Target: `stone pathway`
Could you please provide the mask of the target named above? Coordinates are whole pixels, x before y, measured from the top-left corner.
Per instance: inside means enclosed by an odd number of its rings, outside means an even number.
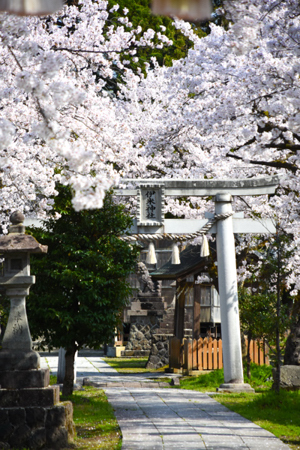
[[[109,388],[105,390],[109,401],[112,405],[123,435],[123,443],[122,450],[196,450],[200,449],[219,450],[243,449],[260,450],[268,449],[275,450],[289,449],[290,448],[269,432],[254,424],[250,421],[231,411],[206,394],[193,391],[167,389]]]
[[[169,387],[169,383],[159,383],[159,378],[166,378],[166,373],[150,373],[146,374],[142,373],[132,374],[120,374],[106,363],[96,352],[91,352],[86,351],[80,353],[76,361],[76,383],[81,385],[87,383],[87,378],[89,384],[101,388],[112,387],[110,386],[119,387],[128,386],[128,382],[133,387]],[[41,352],[41,367],[49,367],[51,374],[57,375],[58,359],[58,352],[48,353]],[[168,374],[168,378],[178,378],[178,375],[174,374]]]
[[[89,378],[89,382],[104,388],[109,401],[113,407],[122,432],[123,440],[122,450],[198,450],[202,449],[211,450],[263,450],[267,449],[276,450],[288,450],[289,447],[269,432],[254,424],[250,421],[231,411],[206,394],[187,390],[161,388],[155,381],[150,379],[154,374],[147,374],[121,375],[115,370],[106,364],[99,356],[88,353],[84,356],[79,356],[77,360],[77,382],[82,383],[84,378]],[[41,358],[43,366],[48,365],[54,375],[57,369],[57,356],[46,355]],[[158,378],[166,374],[155,374]],[[151,388],[143,386],[151,384]]]

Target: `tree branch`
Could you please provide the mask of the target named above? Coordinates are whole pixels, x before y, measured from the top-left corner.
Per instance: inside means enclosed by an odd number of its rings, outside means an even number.
[[[59,47],[53,46],[51,49],[55,51],[65,51],[76,54],[79,53],[85,53],[100,54],[117,53],[121,54],[126,51],[127,51],[134,47],[132,47],[132,43],[129,43],[131,44],[127,47],[121,50],[90,50],[76,49],[72,49],[65,47]]]
[[[282,168],[286,169],[290,171],[294,174],[297,172],[298,168],[292,164],[278,161],[279,162],[269,161],[263,161],[249,160],[248,163],[256,165],[260,165],[269,167]],[[232,158],[239,160],[243,160],[245,159],[241,157],[227,152],[226,156]]]
[[[277,143],[279,144],[273,143],[271,143],[264,146],[267,148],[276,148],[282,150],[286,150],[294,152],[300,150],[300,144],[293,144]]]

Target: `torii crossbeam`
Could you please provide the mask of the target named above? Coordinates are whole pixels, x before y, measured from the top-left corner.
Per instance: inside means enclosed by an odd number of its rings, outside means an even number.
[[[223,349],[224,383],[219,387],[219,391],[234,392],[250,391],[251,387],[244,383],[241,346],[235,249],[234,232],[243,233],[275,233],[275,228],[270,218],[258,221],[232,217],[232,196],[259,195],[274,194],[281,179],[277,176],[272,177],[231,180],[186,180],[164,179],[122,179],[120,184],[127,187],[114,190],[116,195],[129,196],[138,196],[138,202],[137,218],[131,233],[168,233],[185,234],[200,231],[207,221],[203,220],[179,219],[164,219],[164,212],[165,196],[215,196],[215,215],[228,215],[223,219],[218,221],[210,231],[217,234],[217,256]]]

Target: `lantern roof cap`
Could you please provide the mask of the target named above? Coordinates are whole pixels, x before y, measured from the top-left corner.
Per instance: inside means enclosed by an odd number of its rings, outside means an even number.
[[[40,244],[33,236],[25,234],[25,226],[23,225],[24,215],[20,211],[16,211],[11,214],[10,219],[12,224],[9,228],[9,234],[0,237],[0,254],[21,252],[32,253],[47,253],[48,246]]]

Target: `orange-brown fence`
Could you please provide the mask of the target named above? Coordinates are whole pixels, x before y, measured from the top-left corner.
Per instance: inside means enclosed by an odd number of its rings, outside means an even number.
[[[169,365],[170,369],[182,369],[188,373],[193,370],[207,370],[220,369],[223,367],[222,346],[222,340],[218,339],[206,338],[197,340],[185,339],[181,344],[181,341],[175,337],[170,338],[169,355]],[[268,351],[268,345],[262,341],[255,341],[250,341],[250,355],[251,361],[260,365],[269,364]],[[246,349],[247,347],[247,341],[245,341]]]

